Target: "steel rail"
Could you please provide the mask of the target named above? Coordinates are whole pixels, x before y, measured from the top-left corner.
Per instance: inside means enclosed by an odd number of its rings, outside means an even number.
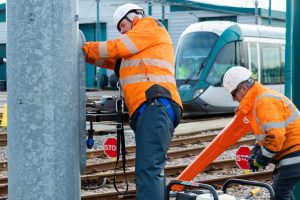
[[[113,172],[110,173],[102,173],[92,174],[82,175],[81,177],[81,181],[84,186],[88,182],[92,182],[94,183],[103,182],[102,180],[105,178],[111,181],[114,174]],[[226,160],[216,161],[210,164],[204,171],[213,171],[222,169],[227,168],[232,168],[236,167],[236,163],[234,159],[229,159],[231,160]],[[184,164],[186,165],[168,166],[165,169],[165,174],[168,176],[175,176],[182,172],[188,165]],[[135,177],[135,172],[136,171],[132,170],[126,172],[126,176],[128,181],[134,181]],[[7,185],[7,176],[2,176],[4,177],[0,177],[0,195],[2,190],[1,185]],[[116,177],[117,175],[116,181],[121,181],[125,180],[122,172],[118,171],[120,172],[116,172]]]
[[[199,154],[205,147],[206,146],[200,146],[198,147],[192,147],[178,150],[168,151],[168,158],[171,159],[176,159],[190,156]],[[105,162],[97,163],[93,163],[87,164],[84,173],[85,174],[95,173],[108,170],[111,170],[115,168],[115,161],[103,161]],[[252,139],[244,139],[240,141],[236,144],[229,148],[230,149],[238,147],[240,145],[253,145],[255,141],[255,139],[250,138]],[[100,157],[102,156],[98,156],[103,152],[99,151],[92,151],[86,156],[89,158]],[[189,144],[188,141],[190,141],[193,143],[197,143],[195,139],[185,138],[184,138],[183,142],[179,142],[175,144],[178,146],[179,145]],[[127,159],[126,160],[126,166],[128,167],[133,166],[135,162],[135,158],[129,158]],[[0,171],[7,171],[7,161],[1,161],[0,164]],[[205,142],[210,140],[208,139],[214,135],[207,135],[207,137],[203,137]],[[133,148],[128,150],[130,151],[126,153],[133,152],[133,149],[135,150],[135,147],[132,146]],[[121,162],[119,162],[119,167],[121,166]]]
[[[177,150],[172,151],[168,151],[168,158],[171,159],[176,159],[195,155],[199,154],[206,147],[204,146],[201,146],[197,147],[193,147]],[[115,161],[109,161],[105,162],[89,164],[88,164],[85,169],[84,174],[88,174],[95,173],[103,171],[112,170],[115,168]],[[236,144],[227,149],[231,149],[236,148],[241,145],[253,145],[255,142],[255,138],[250,138],[252,139],[245,139],[240,141]],[[126,166],[129,167],[134,165],[135,163],[135,158],[129,158],[127,159],[126,160]],[[120,160],[118,167],[121,167],[121,162]]]
[[[198,143],[211,141],[216,135],[217,134],[210,134],[208,135],[203,135],[188,137],[181,138],[177,139],[173,139],[170,146],[172,147],[177,146],[189,144],[194,144]],[[87,151],[87,159],[100,158],[106,157],[105,152],[102,150],[89,150],[91,151]],[[100,163],[98,168],[103,168],[104,171],[108,168],[104,166],[114,166],[114,162],[103,162],[103,167]],[[7,161],[1,161],[0,164],[0,171],[7,171]],[[127,146],[126,149],[126,153],[135,153],[135,146]],[[5,146],[7,141],[6,141],[7,134],[0,134],[0,146],[2,145],[1,141],[5,140]],[[91,169],[95,167],[89,165],[87,165],[87,171],[94,171]],[[129,158],[128,160],[129,163],[132,162]],[[98,164],[94,164],[95,166]]]
[[[204,171],[213,171],[222,169],[227,168],[232,168],[236,167],[236,161],[233,159],[228,159],[230,160],[226,160],[216,161],[210,164]],[[111,173],[98,173],[82,175],[81,178],[82,183],[86,183],[86,181],[94,182],[98,182],[104,179],[105,178],[109,180],[111,180],[114,174],[113,170]],[[167,166],[165,169],[165,175],[168,176],[173,176],[178,175],[189,165],[183,164],[185,165]],[[133,169],[134,170],[126,171],[126,176],[128,181],[133,181],[135,178],[135,170]],[[116,180],[120,181],[124,181],[125,180],[122,172],[118,171],[117,173],[116,171]]]

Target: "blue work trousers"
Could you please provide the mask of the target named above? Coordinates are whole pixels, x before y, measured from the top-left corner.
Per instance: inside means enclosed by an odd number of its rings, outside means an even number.
[[[296,199],[293,196],[293,191],[297,182],[300,180],[300,163],[296,164],[290,165],[280,167],[280,168],[274,170],[273,177],[273,182],[272,186],[274,190],[275,194],[275,199],[278,200],[292,200]]]
[[[142,113],[138,114],[138,109],[132,116],[130,124],[135,133],[136,145],[136,161],[135,166],[136,188],[136,200],[163,200],[165,195],[165,182],[164,169],[167,159],[167,153],[174,131],[174,125],[167,110],[161,102],[157,99],[152,99],[147,101],[145,109]],[[171,101],[172,106],[176,117],[175,126],[178,125],[181,114],[181,110],[178,105]]]

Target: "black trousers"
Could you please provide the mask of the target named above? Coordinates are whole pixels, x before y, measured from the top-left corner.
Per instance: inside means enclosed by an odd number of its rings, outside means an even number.
[[[283,166],[274,170],[273,175],[273,182],[272,186],[275,192],[275,194],[276,200],[295,200],[293,193],[296,184],[300,179],[300,163],[299,163],[291,165],[285,166]]]
[[[139,116],[137,110],[132,116],[130,124],[135,133],[136,145],[136,161],[135,166],[136,188],[136,200],[164,200],[165,196],[165,181],[164,170],[167,160],[167,152],[173,135],[174,129],[178,124],[180,119],[181,110],[177,104],[171,103],[176,117],[176,121],[174,125],[167,110],[161,102],[156,99],[152,99],[147,101],[146,109]]]

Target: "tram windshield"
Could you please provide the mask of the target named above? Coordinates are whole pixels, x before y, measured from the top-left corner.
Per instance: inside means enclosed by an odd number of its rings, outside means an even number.
[[[227,44],[221,49],[216,58],[207,76],[206,81],[211,85],[215,87],[222,87],[223,77],[226,71],[230,68],[237,65],[242,66],[248,68],[247,59],[247,45],[245,45],[245,43],[238,41],[234,42],[231,42]]]
[[[202,67],[214,44],[218,37],[218,35],[214,33],[208,32],[192,32],[187,34],[183,37],[179,43],[178,49],[177,51],[175,67],[176,71],[176,80],[184,81],[184,85],[194,80],[198,80],[200,73]]]

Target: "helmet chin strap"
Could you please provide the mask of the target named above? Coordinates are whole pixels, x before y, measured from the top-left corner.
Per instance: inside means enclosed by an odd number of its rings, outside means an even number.
[[[131,29],[132,27],[134,18],[136,17],[140,19],[143,17],[143,14],[139,13],[131,12],[129,13],[125,16],[126,19],[131,22]]]
[[[131,11],[133,12],[129,12],[125,17],[120,20],[121,22],[123,19],[127,19],[129,22],[133,23],[134,18],[136,17],[140,19],[144,17],[144,14],[136,11]],[[120,31],[118,26],[117,26],[119,31]],[[132,24],[131,27],[132,29]]]
[[[137,17],[140,19],[144,16],[143,15],[139,13],[140,14],[138,14],[134,12],[131,12],[127,14],[125,18],[131,22],[133,22],[133,20],[136,16]]]

